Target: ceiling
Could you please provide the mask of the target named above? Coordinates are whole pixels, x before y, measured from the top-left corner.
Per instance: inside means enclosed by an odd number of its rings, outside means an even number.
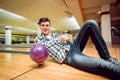
[[[52,31],[64,31],[68,30],[72,32],[73,32],[79,29],[82,24],[83,24],[85,20],[93,19],[97,21],[99,24],[100,20],[100,14],[96,13],[101,10],[101,6],[107,4],[115,4],[116,2],[116,0],[79,0],[19,0],[0,0],[0,33],[5,33],[5,25],[12,26],[12,34],[16,34],[31,35],[36,35],[37,33],[38,27],[37,23],[39,19],[39,18],[43,17],[47,17],[51,20],[52,26]],[[20,15],[16,17],[14,16],[13,15],[13,14]],[[117,15],[117,19],[120,18],[120,15]],[[115,20],[116,18],[116,16],[112,16],[115,17],[111,20]],[[117,7],[114,5],[112,6],[113,10],[114,10],[113,6],[114,7]],[[4,12],[7,11],[9,12]]]

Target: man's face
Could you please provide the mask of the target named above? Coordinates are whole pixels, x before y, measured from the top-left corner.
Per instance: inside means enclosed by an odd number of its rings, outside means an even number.
[[[49,35],[51,26],[50,27],[50,22],[48,21],[44,22],[41,22],[40,27],[41,30],[44,35]]]

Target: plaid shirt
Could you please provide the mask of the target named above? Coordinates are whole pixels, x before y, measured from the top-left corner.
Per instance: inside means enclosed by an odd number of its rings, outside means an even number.
[[[44,34],[40,34],[42,35],[36,37],[35,40],[35,41],[37,44],[41,44],[46,46],[49,52],[49,55],[58,62],[61,63],[63,62],[66,56],[66,50],[68,53],[70,46],[70,42],[66,43],[64,43],[60,41],[60,36],[62,36],[58,33],[52,33],[50,36],[53,38],[51,39],[47,38],[49,37],[44,36]]]

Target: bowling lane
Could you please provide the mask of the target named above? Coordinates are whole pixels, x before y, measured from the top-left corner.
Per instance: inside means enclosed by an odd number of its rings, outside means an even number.
[[[24,45],[22,44],[16,45],[17,44],[9,46],[2,45],[2,48],[0,45],[0,50],[3,50],[8,52],[1,52],[0,53],[0,80],[10,80],[20,76],[24,74],[25,72],[25,74],[33,69],[37,66],[39,66],[34,62],[32,61],[29,55],[29,53],[25,54],[27,53],[20,53],[20,51],[23,52],[29,52],[29,51],[32,46],[33,45]],[[8,50],[13,52],[12,54],[10,51],[9,53]]]
[[[32,61],[31,60],[29,56],[30,55],[19,54],[15,53],[17,54],[7,53],[0,53],[0,80],[9,80],[18,75],[24,73],[22,72],[27,72],[25,71],[29,70],[35,66],[37,65]]]
[[[60,65],[54,62],[50,61],[48,62],[43,65],[39,66],[33,70],[29,72],[28,73],[21,76],[15,79],[16,80],[97,80],[95,79],[100,80],[107,80],[107,78],[100,76],[91,74],[81,70],[78,70],[74,68],[64,64]]]
[[[0,80],[9,80],[16,76],[18,76],[18,75],[23,73],[31,69],[36,66],[37,66],[37,64],[33,62],[30,58],[29,54],[20,53],[21,52],[18,51],[28,52],[29,52],[30,48],[32,45],[28,45],[20,44],[21,45],[13,44],[15,45],[8,46],[4,45],[0,45],[0,50],[4,50],[5,51],[10,50],[8,51],[13,51],[13,53],[9,52],[0,52]],[[18,54],[17,52],[18,52],[19,52]],[[25,48],[26,47],[28,48]],[[16,53],[15,52],[16,50]]]
[[[0,80],[12,80],[10,79],[19,80],[86,80],[84,79],[91,80],[89,79],[94,80],[108,80],[108,79],[102,76],[92,74],[79,70],[76,69],[71,67],[64,64],[60,65],[59,64],[54,62],[51,58],[48,57],[48,58],[45,64],[40,66],[39,67],[36,63],[31,60],[28,54],[18,53],[20,54],[16,53],[10,53],[0,52]],[[110,54],[114,57],[116,57],[120,62],[120,45],[108,45],[108,50],[109,48]],[[95,50],[94,46],[90,44],[91,45],[87,45],[84,51],[85,54],[91,56],[96,57],[100,58],[99,57],[96,50]],[[15,47],[11,49],[14,50],[29,51],[30,48],[17,48],[19,47],[15,48]],[[34,67],[38,66],[37,68]]]

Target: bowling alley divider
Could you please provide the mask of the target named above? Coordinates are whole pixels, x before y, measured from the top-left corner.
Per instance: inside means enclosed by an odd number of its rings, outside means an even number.
[[[24,54],[28,54],[30,53],[26,51],[22,51],[10,50],[0,50],[0,53],[4,52],[7,53],[17,53]]]
[[[25,54],[29,54],[29,51],[17,50],[8,50],[5,48],[28,48],[28,49],[32,47],[34,44],[18,44],[6,45],[2,45],[4,44],[0,45],[0,53],[4,52],[9,53],[18,53]]]
[[[30,48],[35,44],[33,43],[29,44],[18,44],[6,45],[4,44],[0,45],[0,48],[10,47],[11,48]]]

